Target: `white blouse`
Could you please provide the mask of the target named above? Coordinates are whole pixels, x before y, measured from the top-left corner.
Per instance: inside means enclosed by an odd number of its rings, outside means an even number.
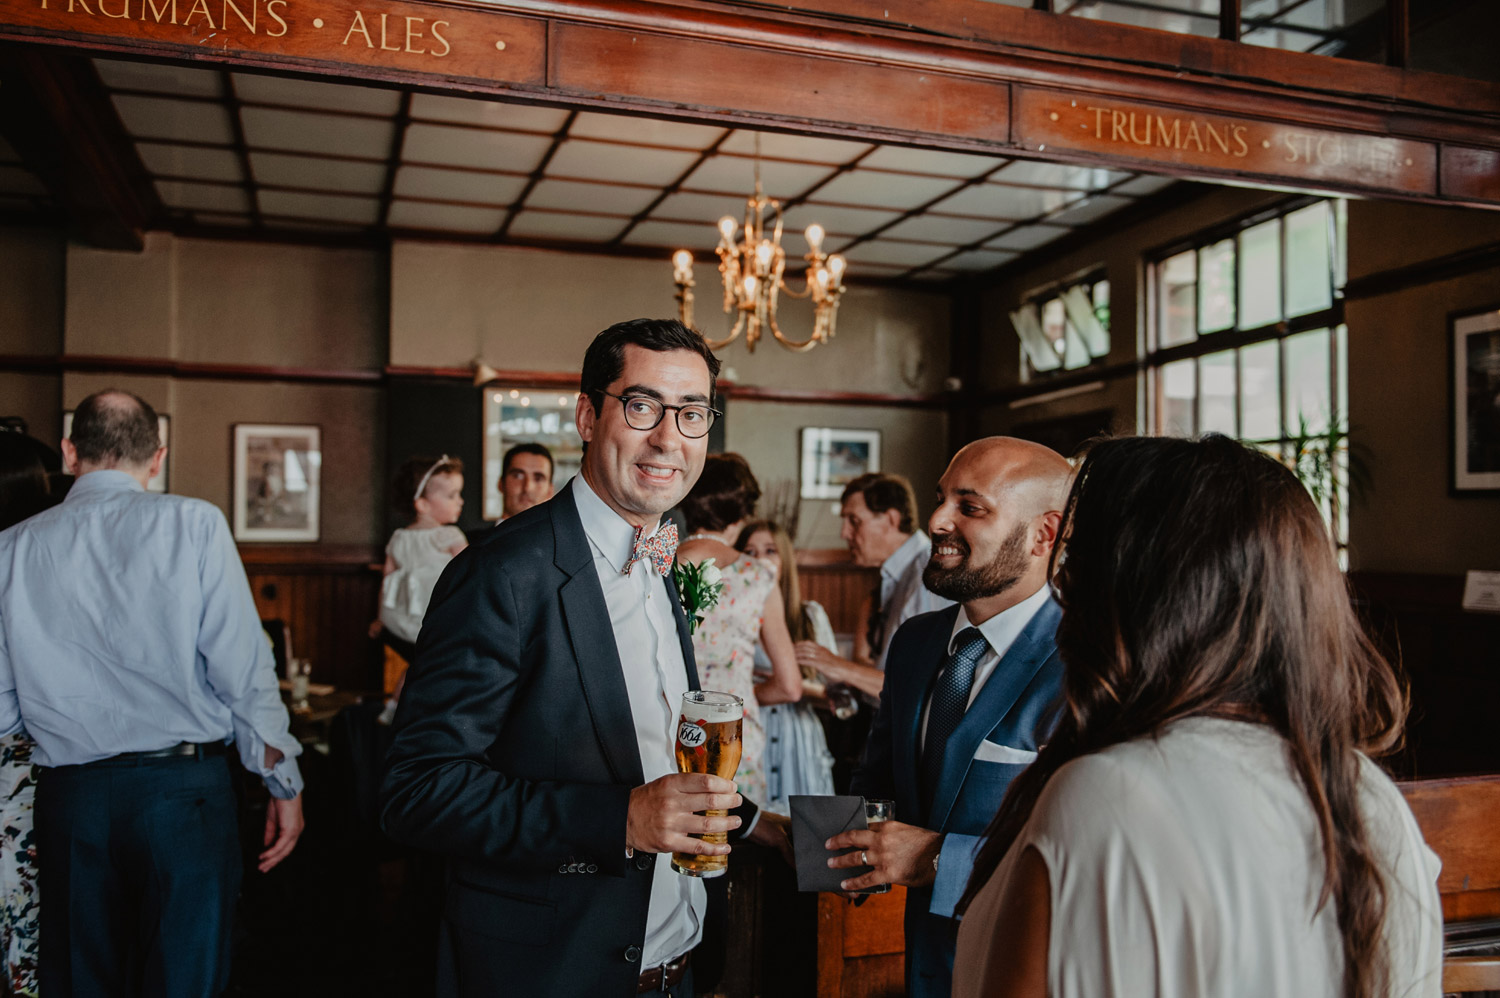
[[[1332,899],[1318,910],[1324,867],[1315,814],[1293,771],[1280,735],[1261,725],[1214,718],[1190,718],[1172,725],[1159,739],[1143,738],[1073,760],[1053,775],[1008,857],[976,897],[960,928],[955,966],[955,997],[982,995],[984,984],[1005,974],[1006,941],[994,936],[1002,888],[1026,846],[1035,846],[1049,873],[1051,915],[1046,985],[1050,998],[1337,996],[1342,993],[1342,945]],[[1373,763],[1361,756],[1361,795],[1368,839],[1386,882],[1385,932],[1393,996],[1440,996],[1442,921],[1436,882],[1440,866],[1394,783]]]

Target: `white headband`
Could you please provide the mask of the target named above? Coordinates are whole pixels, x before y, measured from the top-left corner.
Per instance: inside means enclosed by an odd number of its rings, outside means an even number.
[[[448,455],[443,454],[427,471],[422,477],[419,482],[413,497],[413,502],[421,498],[431,477],[438,469],[451,460]]]

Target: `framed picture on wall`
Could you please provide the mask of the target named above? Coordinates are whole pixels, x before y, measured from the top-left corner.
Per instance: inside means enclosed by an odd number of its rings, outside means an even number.
[[[503,509],[503,498],[499,488],[502,458],[507,450],[519,443],[538,443],[547,447],[553,458],[553,486],[558,489],[579,471],[582,459],[582,444],[574,420],[577,395],[576,390],[541,387],[509,388],[485,386],[482,410],[483,448],[482,515],[485,520],[500,520]]]
[[[880,430],[805,427],[801,431],[801,455],[800,496],[805,499],[838,499],[849,482],[860,475],[880,470]]]
[[[147,491],[166,494],[169,490],[169,470],[171,461],[170,440],[170,416],[158,413],[158,432],[161,446],[169,448],[157,475],[152,477],[147,484]],[[74,410],[65,410],[63,414],[62,427],[62,437],[67,438],[71,436],[72,423],[74,414]]]
[[[1451,338],[1451,436],[1452,489],[1456,494],[1489,493],[1500,492],[1500,308],[1450,316]]]
[[[233,456],[232,521],[235,540],[248,542],[310,542],[318,540],[321,461],[320,427],[313,425],[235,424],[233,428]]]

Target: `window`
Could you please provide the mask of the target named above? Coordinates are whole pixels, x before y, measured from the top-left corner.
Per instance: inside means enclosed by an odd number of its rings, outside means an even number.
[[[548,447],[553,457],[553,483],[558,488],[575,474],[581,466],[582,446],[574,420],[577,393],[575,388],[558,389],[554,387],[502,388],[491,385],[485,389],[483,408],[483,518],[496,521],[502,516],[503,500],[498,485],[503,455],[510,447],[523,442],[540,443]]]
[[[1148,408],[1145,424],[1155,433],[1191,436],[1217,431],[1263,448],[1293,466],[1318,501],[1341,548],[1347,536],[1348,443],[1347,438],[1347,335],[1343,320],[1342,290],[1346,274],[1344,201],[1302,199],[1272,214],[1243,219],[1152,259],[1148,273],[1151,295],[1144,397]]]
[[[1086,278],[1075,278],[1031,294],[1020,308],[1009,315],[1021,341],[1021,380],[1026,383],[1056,373],[1075,371],[1106,358],[1110,349],[1110,287],[1102,272],[1096,272]]]

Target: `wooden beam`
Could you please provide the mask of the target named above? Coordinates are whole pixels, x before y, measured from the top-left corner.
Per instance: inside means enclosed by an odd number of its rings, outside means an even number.
[[[1410,11],[1409,0],[1386,0],[1387,22],[1387,63],[1391,66],[1404,69],[1410,64]]]
[[[1219,38],[1227,41],[1238,42],[1241,37],[1242,14],[1241,7],[1241,0],[1220,0],[1219,23]]]
[[[87,57],[20,46],[0,46],[0,129],[31,171],[42,181],[71,222],[73,236],[86,243],[103,248],[139,251],[144,247],[144,231],[158,224],[165,211],[129,136]]]

